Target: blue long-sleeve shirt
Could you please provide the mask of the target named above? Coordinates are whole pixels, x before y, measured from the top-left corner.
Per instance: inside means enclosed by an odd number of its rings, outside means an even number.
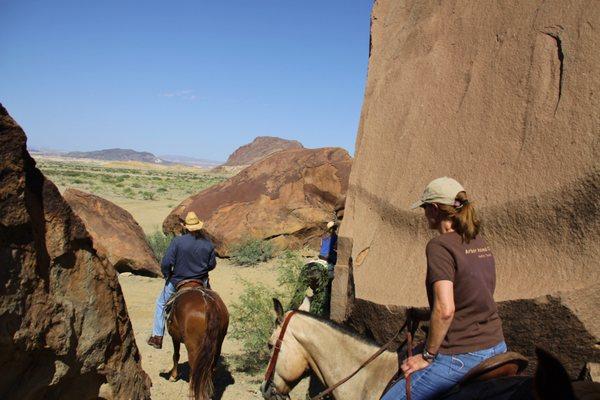
[[[189,233],[174,238],[171,242],[161,262],[161,269],[164,277],[175,285],[182,280],[195,278],[202,279],[207,277],[209,271],[213,270],[216,266],[216,258],[213,244],[207,238],[197,238]]]

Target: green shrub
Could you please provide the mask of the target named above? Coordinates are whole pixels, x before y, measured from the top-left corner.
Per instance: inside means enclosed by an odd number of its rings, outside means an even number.
[[[239,243],[233,246],[230,252],[232,261],[234,261],[237,265],[246,266],[250,266],[272,259],[274,250],[273,246],[270,242],[259,239],[251,239],[246,239]]]
[[[241,342],[243,350],[242,354],[239,358],[239,369],[249,372],[257,372],[263,368],[269,360],[270,352],[267,345],[269,338],[275,327],[272,297],[278,297],[278,293],[259,283],[253,283],[242,280],[244,289],[237,302],[231,305],[230,310],[231,321],[230,326],[231,336]]]
[[[270,289],[259,283],[254,283],[243,281],[244,289],[238,300],[230,307],[231,313],[231,336],[241,341],[242,347],[242,354],[239,358],[239,368],[249,372],[255,372],[265,367],[270,355],[267,344],[268,340],[274,329],[274,318],[272,298],[277,297],[284,305],[288,304],[287,309],[296,309],[303,301],[307,287],[313,286],[313,295],[310,312],[319,315],[326,315],[329,307],[328,302],[327,288],[328,282],[327,269],[321,265],[311,263],[305,266],[305,261],[299,252],[285,251],[278,258],[277,272],[278,276],[279,291]]]
[[[157,230],[151,234],[147,235],[146,236],[147,241],[151,248],[156,258],[160,263],[173,237],[172,235],[165,235],[159,230]]]
[[[140,194],[144,200],[154,200],[154,193],[152,192],[146,191],[142,191],[144,192],[140,192]]]

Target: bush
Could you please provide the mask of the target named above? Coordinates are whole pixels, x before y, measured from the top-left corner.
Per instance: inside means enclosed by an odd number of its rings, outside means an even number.
[[[162,231],[156,230],[155,232],[146,236],[147,241],[151,248],[156,258],[160,263],[173,237],[172,235],[164,235]]]
[[[328,282],[327,269],[320,265],[308,264],[305,268],[305,261],[299,252],[285,251],[278,258],[278,280],[280,291],[272,290],[261,284],[242,281],[244,289],[237,302],[231,306],[231,336],[241,341],[242,347],[242,354],[239,359],[239,368],[245,371],[255,372],[265,367],[270,355],[267,344],[275,326],[272,298],[277,296],[284,305],[288,303],[287,309],[296,309],[304,299],[306,288],[311,284],[315,287],[310,312],[320,315],[325,315],[328,308],[326,293]]]
[[[232,261],[241,266],[252,266],[268,260],[272,258],[274,250],[273,246],[270,242],[257,239],[247,239],[233,246],[230,252]]]
[[[249,372],[257,372],[263,368],[269,360],[270,352],[267,345],[269,338],[275,327],[275,320],[273,316],[273,306],[272,297],[279,297],[276,292],[259,283],[253,283],[242,280],[244,289],[237,302],[230,306],[231,325],[231,337],[241,341],[243,352],[239,359],[239,369]]]
[[[145,191],[139,193],[141,194],[141,195],[144,200],[154,200],[155,197],[153,192]]]

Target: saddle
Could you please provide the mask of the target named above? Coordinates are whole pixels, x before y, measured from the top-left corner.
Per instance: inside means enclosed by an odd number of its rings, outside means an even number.
[[[209,279],[207,276],[206,278],[202,279],[186,279],[179,282],[176,286],[176,292],[170,297],[166,303],[164,308],[165,314],[165,320],[169,322],[171,315],[171,311],[173,310],[173,306],[178,297],[182,294],[191,290],[195,290],[204,291],[207,289],[211,289]]]
[[[208,276],[207,278],[203,279],[198,279],[194,278],[190,279],[186,279],[179,282],[176,286],[176,292],[177,292],[184,289],[190,289],[198,287],[203,287],[209,289],[210,289],[210,284]]]
[[[459,383],[460,387],[474,382],[483,381],[503,377],[509,377],[518,375],[528,366],[528,360],[522,355],[515,352],[507,352],[492,357],[485,360],[472,369],[463,377]]]

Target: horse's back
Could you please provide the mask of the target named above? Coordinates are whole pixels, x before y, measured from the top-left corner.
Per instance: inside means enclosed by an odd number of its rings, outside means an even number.
[[[173,337],[180,336],[186,336],[193,332],[202,334],[206,329],[207,318],[214,318],[218,322],[221,339],[225,336],[228,327],[229,317],[228,311],[226,306],[218,293],[210,289],[205,288],[188,290],[179,294],[173,306],[173,317],[169,324],[169,332]],[[171,325],[175,326],[173,330],[178,332],[171,332]]]

